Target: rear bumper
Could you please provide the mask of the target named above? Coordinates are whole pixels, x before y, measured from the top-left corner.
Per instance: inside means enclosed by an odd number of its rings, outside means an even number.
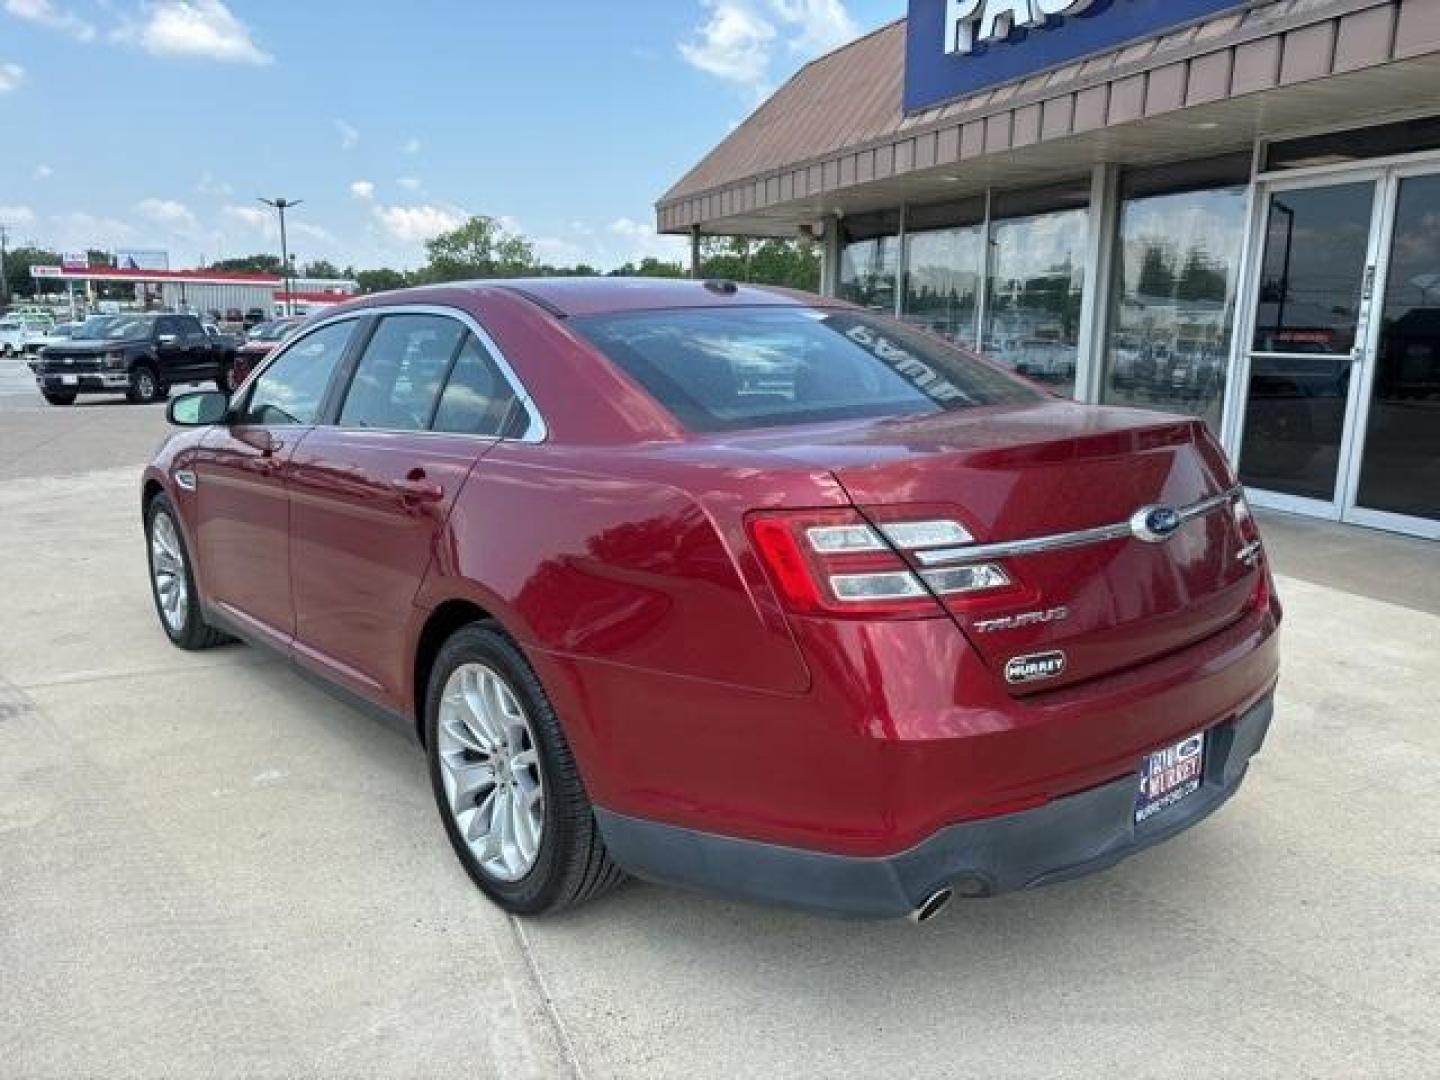
[[[911,913],[938,889],[950,887],[961,897],[984,897],[1037,887],[1103,870],[1196,824],[1218,809],[1239,789],[1251,758],[1263,745],[1273,713],[1273,696],[1269,696],[1243,714],[1211,729],[1202,789],[1176,806],[1137,826],[1133,820],[1139,773],[1020,813],[946,827],[906,852],[886,857],[851,857],[711,834],[596,809],[597,820],[613,859],[641,878],[752,900],[853,917],[899,917]]]

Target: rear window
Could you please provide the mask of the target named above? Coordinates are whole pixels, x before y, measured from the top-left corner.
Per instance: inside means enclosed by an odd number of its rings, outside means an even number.
[[[669,310],[574,318],[569,323],[649,392],[685,426],[696,432],[718,432],[837,420],[936,413],[990,405],[1039,401],[1044,394],[945,343],[858,312],[800,308],[740,308],[723,310]]]

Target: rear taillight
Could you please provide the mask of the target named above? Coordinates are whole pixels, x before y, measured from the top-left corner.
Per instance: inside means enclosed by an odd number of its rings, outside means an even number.
[[[914,571],[901,553],[973,542],[971,534],[957,522],[941,519],[869,521],[856,510],[763,512],[752,515],[747,522],[755,548],[786,605],[796,613],[842,617],[924,618],[944,615],[936,596],[956,596],[1008,587],[1012,582],[1002,566],[992,564]]]

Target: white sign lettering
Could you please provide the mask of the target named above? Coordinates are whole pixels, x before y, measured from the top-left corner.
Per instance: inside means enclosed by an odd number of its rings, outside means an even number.
[[[1049,17],[1076,15],[1090,7],[1094,0],[946,0],[944,46],[946,54],[970,54],[977,45],[1005,41],[1016,29],[1031,29],[1043,26]]]

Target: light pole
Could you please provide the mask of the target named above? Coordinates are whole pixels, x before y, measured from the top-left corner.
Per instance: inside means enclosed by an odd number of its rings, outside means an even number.
[[[285,297],[285,312],[287,316],[293,313],[291,293],[291,278],[285,219],[285,211],[301,205],[304,200],[288,200],[282,196],[272,200],[261,197],[257,200],[276,210],[278,214],[282,255],[282,269]]]

